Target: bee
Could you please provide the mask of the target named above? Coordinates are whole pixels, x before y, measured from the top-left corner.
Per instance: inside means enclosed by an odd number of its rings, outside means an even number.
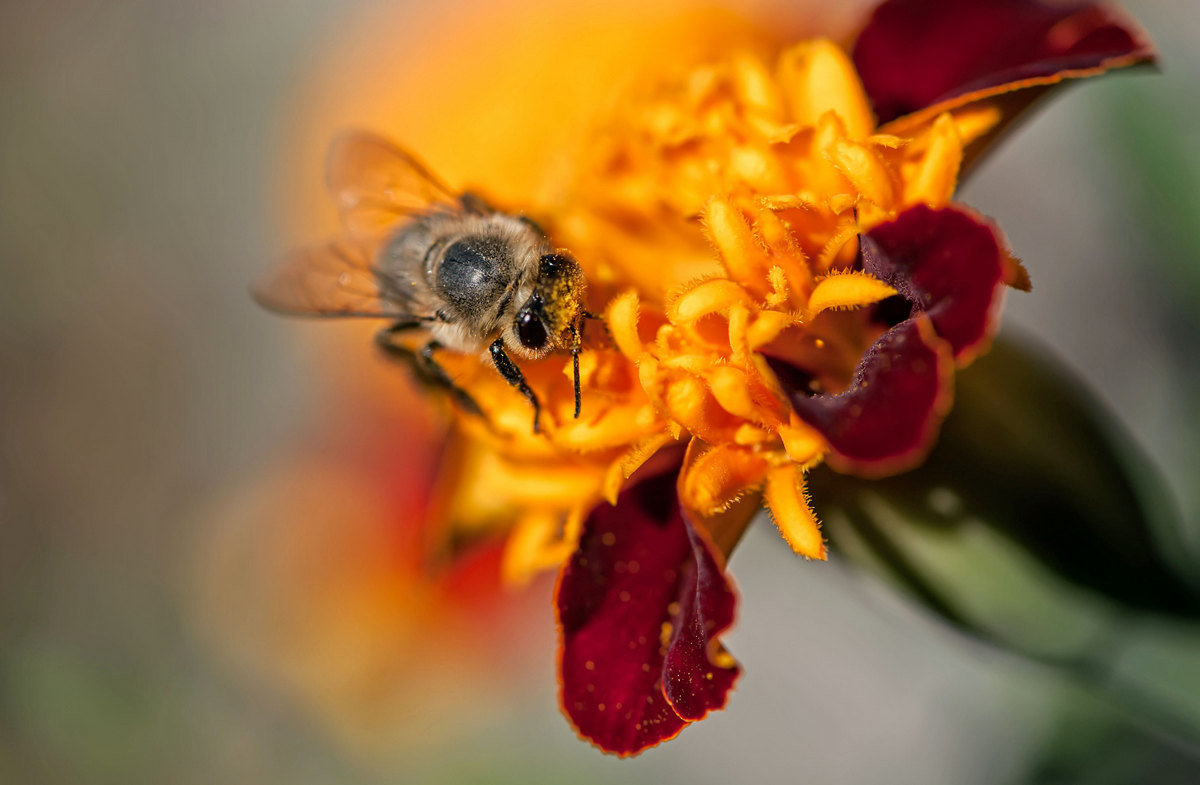
[[[351,131],[334,140],[327,163],[327,185],[338,206],[347,239],[292,255],[251,289],[257,303],[284,315],[380,318],[393,322],[376,333],[377,344],[388,354],[410,361],[420,376],[447,391],[468,413],[481,414],[478,404],[448,374],[435,359],[439,350],[486,354],[500,375],[533,406],[533,432],[539,432],[540,401],[511,355],[532,361],[562,350],[571,352],[574,372],[574,414],[577,419],[581,406],[579,364],[583,319],[594,318],[582,307],[586,283],[580,266],[570,254],[554,247],[538,224],[523,215],[498,211],[470,191],[456,195],[413,155],[370,133]],[[411,331],[423,331],[428,338],[416,352],[396,342]]]

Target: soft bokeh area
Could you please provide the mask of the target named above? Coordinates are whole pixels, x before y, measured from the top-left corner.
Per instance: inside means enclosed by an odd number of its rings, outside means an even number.
[[[711,4],[534,5],[526,2],[69,0],[51,3],[0,2],[0,783],[721,783],[1092,783],[1200,781],[1200,709],[1200,630],[1142,620],[1131,625],[1115,656],[1123,686],[1103,695],[1056,671],[967,639],[875,581],[839,564],[797,561],[770,525],[754,526],[730,563],[743,603],[728,645],[746,668],[727,709],[631,762],[605,757],[577,738],[557,710],[551,574],[520,591],[497,590],[501,556],[493,546],[453,564],[410,524],[435,504],[443,425],[401,369],[376,357],[366,326],[281,320],[254,306],[247,285],[288,248],[322,239],[336,224],[321,187],[325,147],[338,129],[364,125],[415,148],[453,184],[483,182],[500,198],[532,193],[599,109],[596,100],[647,63],[700,56],[715,43],[791,40],[815,31],[848,38],[864,2],[804,13],[795,3],[756,0],[734,11]],[[1045,346],[1088,383],[1114,424],[1163,476],[1157,503],[1182,512],[1185,559],[1200,553],[1200,174],[1200,17],[1194,0],[1129,0],[1123,4],[1160,45],[1162,65],[1066,88],[1004,142],[972,176],[960,198],[996,219],[1033,278],[1033,293],[1008,296],[1005,331]],[[504,61],[515,37],[527,56]],[[521,146],[502,142],[521,128]]]

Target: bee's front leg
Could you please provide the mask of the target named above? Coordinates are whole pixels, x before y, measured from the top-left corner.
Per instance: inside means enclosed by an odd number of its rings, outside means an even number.
[[[489,351],[494,364],[503,378],[526,398],[534,409],[533,433],[539,433],[539,424],[540,404],[536,395],[529,386],[522,372],[506,353],[501,339],[497,339],[489,346]]]

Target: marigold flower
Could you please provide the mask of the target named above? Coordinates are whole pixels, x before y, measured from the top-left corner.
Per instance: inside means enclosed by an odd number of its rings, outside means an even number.
[[[664,740],[724,704],[739,667],[719,641],[734,619],[735,597],[724,563],[757,510],[764,505],[790,547],[808,559],[825,559],[826,549],[806,491],[805,472],[823,462],[840,472],[874,478],[911,468],[926,454],[952,401],[954,371],[987,349],[1005,288],[1029,289],[1028,277],[990,221],[952,200],[958,183],[983,150],[1033,100],[1059,81],[1152,60],[1152,51],[1136,27],[1108,8],[1093,3],[1047,6],[1028,0],[887,0],[876,9],[849,50],[825,38],[800,42],[767,59],[748,49],[640,81],[590,134],[539,204],[525,205],[585,268],[590,310],[603,315],[605,330],[591,329],[579,362],[584,408],[575,418],[571,358],[554,356],[522,366],[542,402],[542,433],[530,430],[528,401],[475,356],[446,356],[446,371],[477,401],[484,416],[460,415],[461,455],[441,526],[508,533],[502,571],[512,584],[561,564],[556,602],[562,637],[560,660],[563,709],[579,733],[604,750],[627,756]]]

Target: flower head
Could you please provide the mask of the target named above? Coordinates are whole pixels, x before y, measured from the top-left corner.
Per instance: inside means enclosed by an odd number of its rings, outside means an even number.
[[[987,348],[1005,288],[1029,289],[1028,278],[991,222],[952,200],[959,180],[984,149],[1032,99],[1062,80],[1151,59],[1153,53],[1130,24],[1098,4],[1047,7],[1031,0],[889,0],[878,7],[849,51],[824,38],[798,43],[766,58],[751,48],[646,77],[617,99],[529,211],[578,259],[588,279],[588,309],[604,318],[588,332],[579,362],[584,407],[576,418],[571,358],[558,355],[522,365],[542,401],[543,432],[531,431],[527,399],[474,355],[446,356],[444,369],[478,404],[483,416],[460,415],[461,450],[442,522],[448,529],[508,532],[503,571],[516,584],[543,569],[561,566],[556,602],[562,632],[561,673],[563,708],[579,733],[607,751],[630,755],[670,737],[725,702],[739,669],[718,638],[733,621],[735,597],[724,563],[754,514],[764,504],[792,550],[810,559],[825,559],[825,546],[805,488],[805,472],[823,462],[840,472],[872,477],[903,471],[922,459],[951,403],[954,372]]]

